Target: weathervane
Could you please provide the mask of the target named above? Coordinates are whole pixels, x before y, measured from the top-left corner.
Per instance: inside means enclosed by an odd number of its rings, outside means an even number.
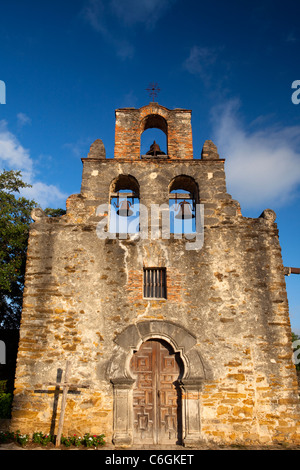
[[[152,96],[152,100],[154,103],[154,97],[155,99],[157,95],[160,91],[160,88],[159,88],[157,83],[151,82],[153,83],[150,83],[148,88],[146,89],[149,93],[150,97]]]

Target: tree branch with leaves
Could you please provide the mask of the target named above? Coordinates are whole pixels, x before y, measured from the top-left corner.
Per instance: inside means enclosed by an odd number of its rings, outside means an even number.
[[[28,240],[30,223],[32,222],[31,215],[32,210],[39,205],[33,200],[27,199],[19,194],[21,189],[31,187],[31,185],[24,182],[20,171],[4,170],[0,174],[0,328],[5,329],[15,329],[19,327],[21,314],[24,283]],[[60,216],[65,214],[65,210],[61,209],[46,208],[45,213],[51,217]]]

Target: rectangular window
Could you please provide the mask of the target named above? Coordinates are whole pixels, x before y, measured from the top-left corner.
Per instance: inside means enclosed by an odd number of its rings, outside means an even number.
[[[143,294],[144,298],[166,299],[166,268],[144,268],[144,275]]]

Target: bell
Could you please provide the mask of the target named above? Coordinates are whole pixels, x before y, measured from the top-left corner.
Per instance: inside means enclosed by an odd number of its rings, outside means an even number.
[[[191,204],[188,202],[184,200],[178,204],[176,209],[176,206],[175,208],[176,210],[179,209],[178,212],[175,217],[177,219],[191,219],[195,217],[191,209]]]
[[[133,211],[130,208],[131,204],[129,201],[125,200],[124,200],[119,204],[115,206],[118,208],[117,213],[116,211],[117,215],[124,217],[128,217],[132,215],[133,215]]]
[[[165,153],[161,151],[159,146],[156,142],[155,139],[153,143],[150,147],[150,149],[146,154],[146,155],[150,155],[155,156],[165,155]]]

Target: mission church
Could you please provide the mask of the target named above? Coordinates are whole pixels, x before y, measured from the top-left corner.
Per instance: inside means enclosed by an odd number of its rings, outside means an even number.
[[[115,110],[115,137],[114,158],[107,158],[103,142],[99,139],[93,143],[86,158],[82,158],[83,167],[81,191],[68,197],[66,215],[50,218],[40,209],[33,210],[29,239],[24,298],[17,363],[12,419],[12,427],[27,433],[40,431],[56,433],[61,399],[55,401],[55,387],[48,384],[57,381],[68,360],[71,364],[71,382],[89,387],[68,391],[63,434],[104,434],[107,442],[127,446],[143,444],[196,446],[202,442],[225,444],[290,442],[299,443],[299,403],[296,371],[292,359],[291,332],[283,263],[274,211],[267,209],[257,218],[247,218],[242,215],[239,203],[227,193],[223,160],[212,140],[205,141],[201,152],[194,154],[190,110],[178,108],[170,110],[154,101],[140,108],[124,108]],[[163,153],[156,142],[141,156],[141,135],[149,128],[161,129],[166,135],[167,147]]]

